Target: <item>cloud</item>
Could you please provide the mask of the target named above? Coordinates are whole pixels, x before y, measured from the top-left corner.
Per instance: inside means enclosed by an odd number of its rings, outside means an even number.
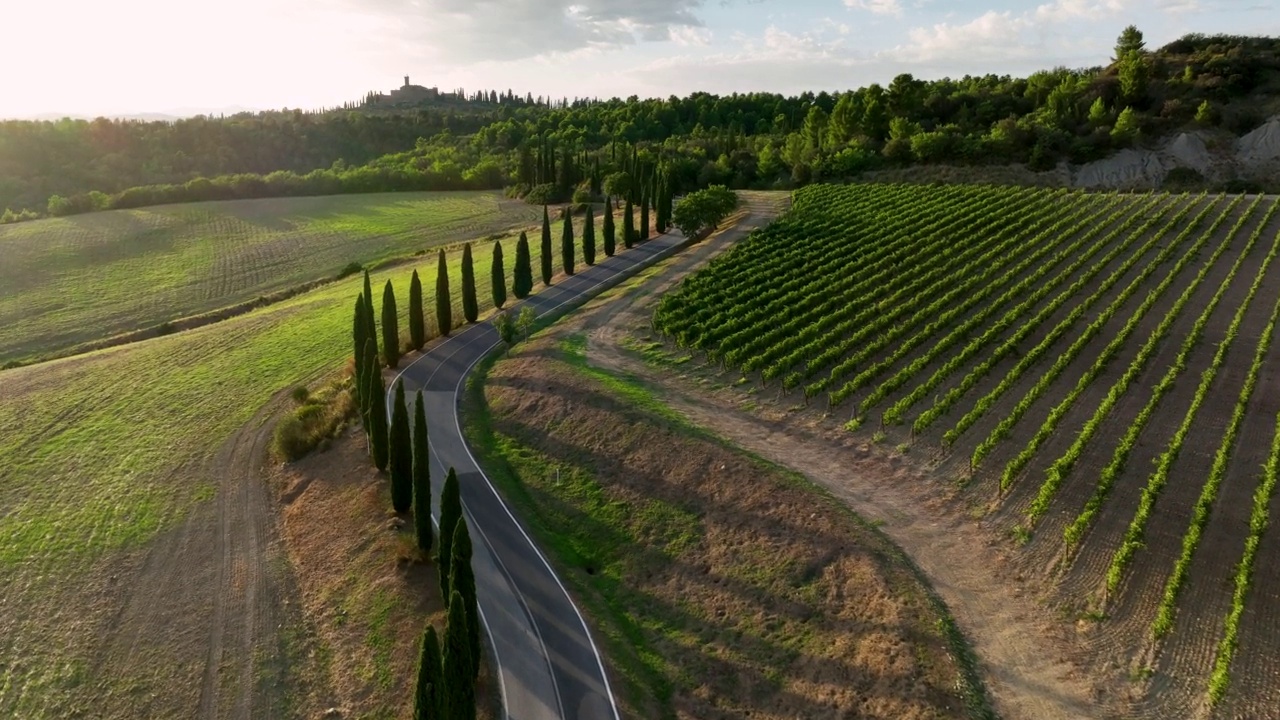
[[[436,62],[455,64],[488,61],[505,61],[570,53],[587,48],[615,48],[647,41],[675,40],[692,43],[707,36],[691,32],[705,28],[697,13],[703,0],[326,0],[331,4],[342,6],[349,12],[377,16],[382,20],[388,39],[400,54]]]
[[[878,15],[890,15],[896,17],[901,17],[903,12],[901,7],[900,0],[844,0],[845,6],[852,9],[863,10]]]

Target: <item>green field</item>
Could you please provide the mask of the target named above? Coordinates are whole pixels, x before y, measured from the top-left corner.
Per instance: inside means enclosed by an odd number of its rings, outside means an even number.
[[[678,344],[771,388],[794,410],[807,405],[860,438],[921,460],[920,473],[962,486],[973,511],[1010,539],[1018,571],[1043,578],[1066,613],[1100,625],[1096,664],[1129,667],[1136,678],[1157,677],[1158,695],[1143,700],[1159,716],[1187,716],[1208,705],[1223,717],[1263,716],[1275,707],[1266,685],[1277,670],[1273,602],[1280,535],[1268,529],[1280,456],[1280,379],[1273,333],[1280,311],[1280,200],[1272,196],[1121,194],[1003,187],[870,184],[808,187],[796,193],[792,212],[739,245],[662,300],[654,325]]]
[[[198,504],[211,502],[217,490],[204,473],[205,464],[230,435],[246,423],[276,392],[338,370],[350,353],[351,312],[362,278],[356,275],[235,318],[189,331],[55,361],[0,372],[0,607],[8,608],[0,644],[0,716],[65,717],[114,680],[88,671],[95,645],[70,630],[85,622],[86,608],[74,599],[87,572],[124,553],[144,546]],[[407,337],[408,276],[417,267],[429,303],[434,296],[437,258],[430,255],[373,272],[376,306],[381,304],[381,285],[389,278],[396,287],[402,337]],[[483,315],[491,310],[489,272],[493,240],[479,240],[474,247],[478,297]],[[462,325],[459,273],[461,249],[449,250],[454,323]],[[509,276],[516,235],[502,238]],[[434,335],[433,307],[428,307],[428,333]],[[535,269],[540,259],[536,240],[531,245]],[[15,609],[50,608],[48,612],[20,613]]]
[[[105,212],[0,227],[0,363],[60,353],[81,344],[240,303],[315,280],[334,276],[351,262],[366,264],[537,223],[541,209],[488,192],[451,193],[404,193],[213,202]]]

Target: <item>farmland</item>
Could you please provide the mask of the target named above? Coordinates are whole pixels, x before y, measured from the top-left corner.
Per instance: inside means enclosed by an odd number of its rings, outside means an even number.
[[[115,211],[0,227],[0,349],[0,363],[59,353],[82,344],[246,302],[319,279],[332,278],[352,262],[368,264],[536,223],[541,209],[487,192],[406,193],[212,202]]]
[[[792,211],[718,258],[658,303],[652,326],[672,342],[735,378],[739,392],[777,398],[776,405],[811,416],[917,466],[921,475],[945,486],[1006,545],[1017,574],[1037,578],[1049,602],[1076,626],[1096,665],[1125,669],[1131,714],[1158,718],[1208,712],[1221,717],[1261,716],[1275,707],[1276,580],[1280,538],[1266,526],[1273,511],[1280,433],[1275,323],[1280,315],[1280,207],[1274,197],[1092,193],[1008,187],[875,185],[808,187],[796,193]]]
[[[224,441],[243,427],[258,428],[254,415],[279,391],[335,372],[350,352],[351,305],[362,283],[358,275],[224,321],[184,332],[74,357],[0,372],[0,607],[5,609],[0,630],[0,715],[8,717],[67,717],[92,703],[104,716],[187,716],[198,701],[206,650],[198,643],[208,635],[213,592],[217,588],[216,557],[207,566],[194,564],[193,555],[213,551],[212,540],[197,533],[213,507],[228,501],[220,459]],[[418,268],[427,297],[434,297],[436,258],[430,254],[412,263],[385,267],[371,274],[376,288],[391,279],[399,297],[400,328],[407,328],[409,272]],[[174,593],[136,583],[137,573],[150,572],[152,558],[170,553],[198,570],[164,576],[159,582],[180,584]],[[488,306],[492,240],[475,243],[477,290],[483,312]],[[461,324],[459,272],[460,250],[448,250],[456,323]],[[135,616],[142,616],[140,637],[121,629]],[[506,257],[514,257],[515,236],[501,237]],[[178,607],[195,596],[199,611]],[[540,256],[536,241],[531,246],[535,268]],[[234,525],[237,542],[246,532],[243,525]],[[244,656],[243,663],[258,663],[260,658]]]

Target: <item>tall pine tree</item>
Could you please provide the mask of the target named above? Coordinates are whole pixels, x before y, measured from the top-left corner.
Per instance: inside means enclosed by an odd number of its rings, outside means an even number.
[[[438,557],[441,589],[444,595],[448,596],[451,588],[450,579],[453,537],[457,524],[462,521],[462,510],[458,480],[454,470],[451,466],[442,489],[440,515]]]
[[[428,434],[423,394],[420,389],[416,396],[413,435],[412,497],[415,531],[418,547],[428,558],[433,542],[431,515],[430,461]]]
[[[413,495],[413,450],[409,417],[405,399],[403,381],[397,381],[389,436],[389,468],[391,496],[393,509],[399,515],[411,510]]]
[[[452,311],[448,272],[445,251],[441,249],[438,255],[438,266],[436,290],[436,313],[439,335],[448,337],[452,328]]]
[[[491,272],[491,284],[493,301],[496,309],[501,310],[506,301],[507,295],[505,281],[505,273],[503,255],[503,249],[500,241],[495,241],[492,257]]]
[[[383,356],[387,367],[394,368],[398,365],[400,354],[397,308],[392,284],[389,279],[384,286],[382,312]]]
[[[533,284],[530,251],[526,232],[522,231],[516,247],[516,256],[513,277],[513,294],[518,299],[522,299],[528,296],[532,290]]]
[[[389,460],[389,435],[386,402],[386,390],[381,371],[375,362],[373,367],[369,369],[371,380],[369,387],[370,394],[369,431],[372,454],[375,467],[380,471],[386,471]]]
[[[583,231],[583,258],[584,262],[587,266],[591,266],[595,264],[595,255],[596,253],[594,220],[592,207],[588,204],[585,215]]]
[[[475,323],[478,317],[478,304],[472,253],[470,243],[465,243],[463,251],[461,272],[462,284],[462,300],[464,316],[468,323]]]
[[[459,522],[455,531],[451,549],[451,588],[463,602],[469,626],[468,633],[471,653],[474,660],[474,671],[478,676],[480,656],[480,624],[478,614],[477,596],[474,573],[471,564],[472,546],[466,522]]]
[[[541,254],[540,258],[542,279],[545,286],[550,286],[553,274],[553,263],[551,231],[547,206],[544,205],[543,219],[541,237]]]
[[[449,607],[443,654],[444,717],[450,720],[474,720],[476,713],[474,672],[475,660],[470,656],[469,625],[465,609],[465,603],[455,590],[448,597]]]
[[[353,343],[354,375],[353,384],[358,405],[362,410],[366,404],[363,385],[361,381],[364,376],[364,346],[367,339],[367,333],[364,322],[364,303],[363,296],[359,295],[356,300],[353,317]]]
[[[603,213],[602,223],[603,249],[606,257],[610,257],[614,255],[615,251],[615,229],[613,219],[613,213],[612,198],[606,197]]]
[[[361,408],[361,415],[366,436],[369,442],[370,452],[372,458],[372,428],[371,415],[376,388],[372,386],[381,375],[381,366],[378,360],[376,340],[372,337],[367,337],[365,345],[363,367],[363,376],[359,379],[365,404]]]
[[[421,350],[425,343],[425,317],[423,304],[422,287],[417,269],[412,272],[409,295],[409,326],[411,345],[416,350]]]
[[[364,285],[363,296],[365,300],[365,311],[366,315],[365,322],[368,336],[376,339],[377,335],[377,331],[372,300],[371,282],[368,270],[364,270]]]
[[[574,275],[575,252],[574,243],[574,235],[572,221],[572,216],[567,207],[563,212],[563,228],[561,244],[561,250],[563,266],[566,275]]]
[[[428,622],[425,630],[420,653],[420,661],[416,685],[414,709],[414,720],[438,720],[444,717],[441,706],[444,684],[441,650],[435,628]]]
[[[650,206],[650,198],[647,193],[642,195],[640,208],[639,237],[640,241],[647,241],[649,238],[650,216],[649,218]]]
[[[624,207],[623,228],[623,239],[624,247],[628,249],[632,248],[635,241],[634,215],[634,208],[631,199],[628,197]]]

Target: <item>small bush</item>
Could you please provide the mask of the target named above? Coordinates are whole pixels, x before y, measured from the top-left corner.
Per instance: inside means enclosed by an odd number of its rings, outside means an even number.
[[[307,387],[303,385],[300,385],[295,387],[291,390],[290,395],[294,402],[300,405],[305,404],[311,395]]]
[[[360,273],[365,269],[361,263],[353,261],[344,267],[337,275],[337,279],[342,279],[355,274]]]
[[[166,336],[175,333],[178,329],[170,322],[164,322],[157,326],[155,330],[157,336]]]
[[[278,422],[274,431],[273,446],[276,455],[288,461],[296,461],[317,448],[323,449],[327,447],[327,441],[339,432],[344,422],[355,413],[355,402],[350,391],[350,377],[346,376],[343,380],[329,385],[314,394],[309,393],[305,387],[300,386],[293,389],[289,395],[300,404]]]
[[[549,183],[535,186],[529,191],[525,197],[525,201],[531,204],[538,205],[542,205],[557,204],[566,201],[568,197],[567,193],[562,190],[555,185]]]

